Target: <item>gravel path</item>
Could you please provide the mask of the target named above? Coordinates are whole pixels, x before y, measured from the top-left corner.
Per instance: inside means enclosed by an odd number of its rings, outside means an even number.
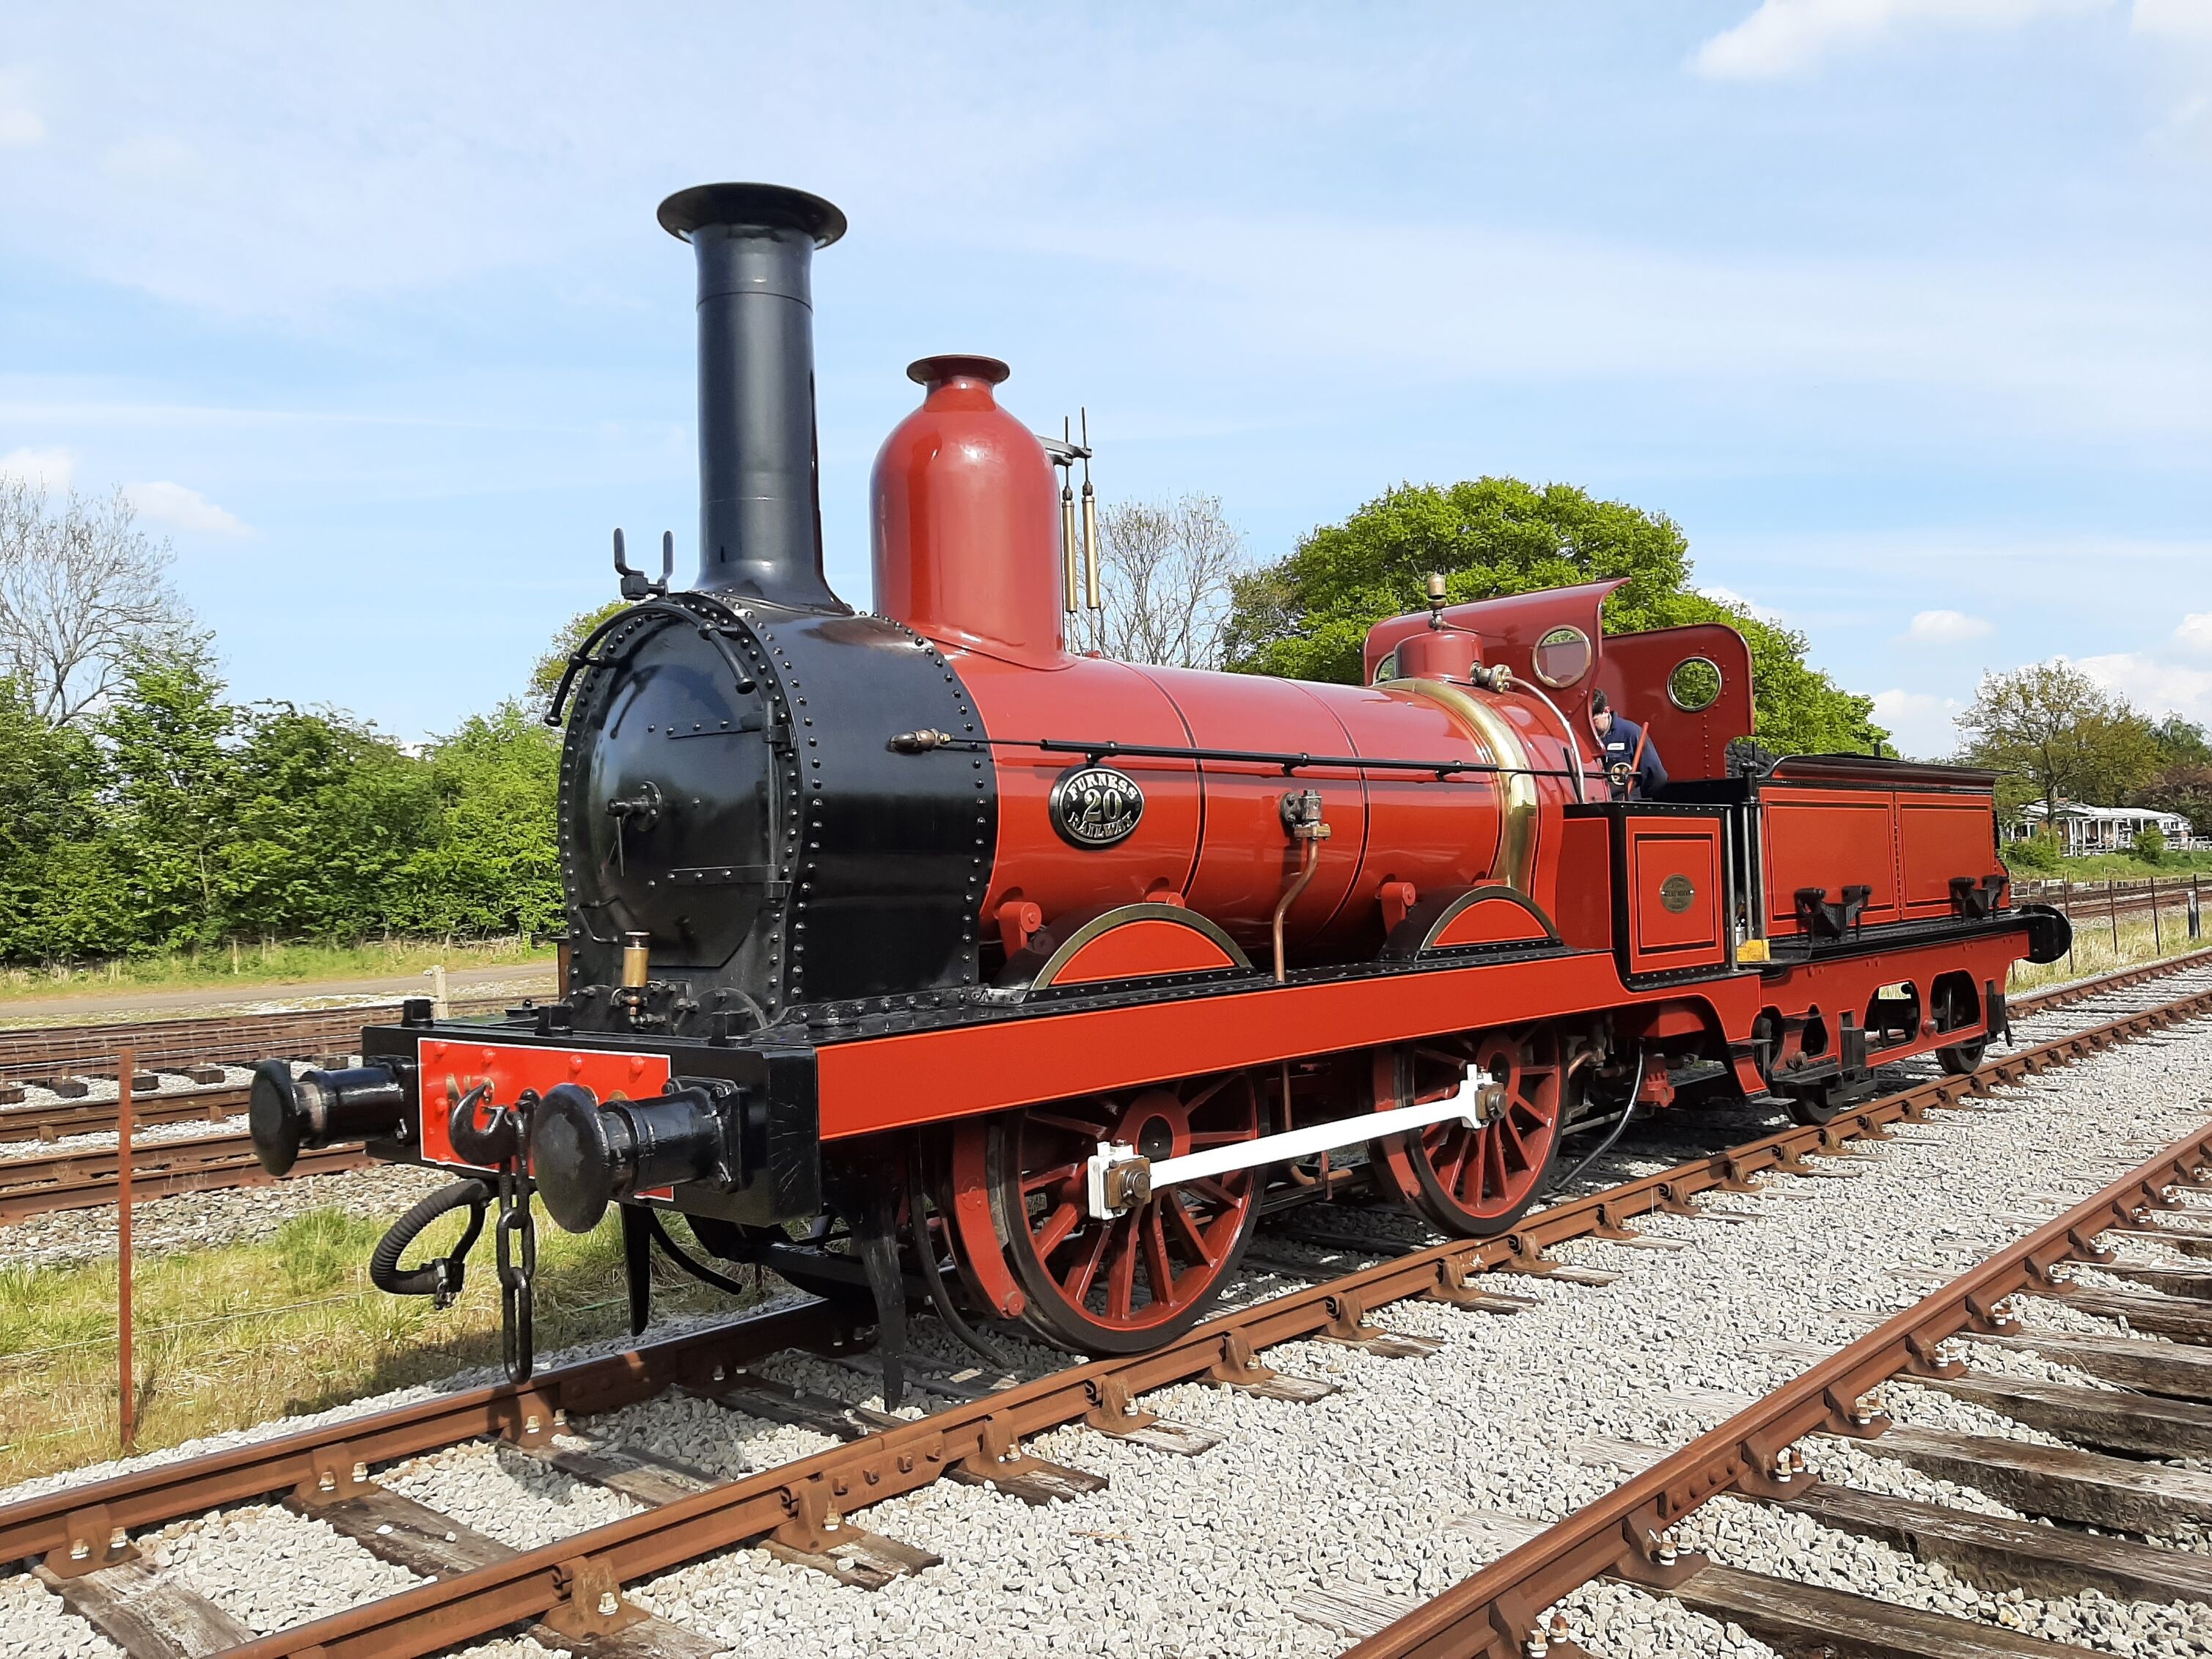
[[[1673,1449],[1925,1291],[1917,1275],[1954,1272],[2105,1183],[2203,1118],[2212,1073],[2212,1026],[2202,1023],[2026,1082],[1996,1109],[1917,1126],[1850,1165],[1855,1179],[1776,1182],[1777,1196],[1713,1200],[1764,1218],[1755,1226],[1653,1215],[1638,1226],[1697,1248],[1662,1253],[1585,1240],[1558,1249],[1559,1259],[1623,1272],[1609,1287],[1516,1282],[1539,1305],[1503,1319],[1420,1303],[1385,1309],[1376,1322],[1443,1340],[1435,1358],[1399,1361],[1309,1341],[1269,1351],[1278,1369],[1340,1380],[1345,1391],[1312,1407],[1260,1401],[1187,1384],[1146,1396],[1147,1407],[1226,1437],[1202,1458],[1175,1459],[1076,1429],[1042,1437],[1035,1451],[1112,1478],[1106,1492],[1042,1510],[950,1482],[869,1509],[865,1526],[943,1554],[945,1565],[870,1595],[744,1549],[634,1586],[635,1600],[733,1648],[796,1656],[1075,1653],[1175,1656],[1334,1654],[1348,1640],[1291,1613],[1300,1592],[1349,1586],[1377,1595],[1431,1595],[1502,1553],[1512,1542],[1485,1517],[1558,1518],[1621,1480],[1616,1443]],[[2212,1618],[2204,1609],[1987,1595],[1906,1556],[1751,1505],[1724,1501],[1691,1522],[1692,1540],[1729,1564],[1853,1587],[2122,1654],[2212,1655]],[[534,1543],[620,1512],[629,1500],[550,1482],[544,1467],[499,1447],[466,1447],[381,1471],[379,1478],[495,1535]],[[574,1424],[576,1431],[731,1471],[773,1464],[823,1443],[816,1437],[684,1401],[663,1401]],[[1592,1586],[1565,1602],[1578,1640],[1608,1659],[1768,1651],[1748,1638],[1635,1589]],[[1805,1451],[1827,1478],[2005,1513],[1986,1496],[1935,1483],[1855,1444],[1815,1440]],[[379,1594],[392,1571],[358,1548],[291,1537],[319,1597]],[[56,1651],[54,1605],[20,1576],[0,1578],[0,1657]],[[1900,1418],[2033,1434],[1925,1389],[1896,1387]],[[872,1395],[866,1378],[824,1363],[785,1357],[765,1368],[787,1380],[858,1401]],[[2033,1302],[2031,1324],[2071,1326],[2087,1316]],[[1976,1345],[1974,1361],[2008,1370],[2042,1363]],[[2038,1036],[2089,1022],[2078,1008],[2038,1021]],[[504,1659],[532,1649],[505,1641],[469,1650]],[[2118,1005],[2136,1007],[2176,994],[2165,984]],[[1060,1362],[1023,1347],[1024,1370]],[[923,1320],[917,1339],[953,1356]],[[244,1510],[197,1528],[249,1524]],[[1255,1275],[1248,1295],[1282,1288]]]

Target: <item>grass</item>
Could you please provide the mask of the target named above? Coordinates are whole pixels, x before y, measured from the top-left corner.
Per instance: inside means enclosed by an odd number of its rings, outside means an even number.
[[[341,1403],[499,1361],[499,1295],[489,1225],[471,1255],[465,1288],[452,1309],[436,1311],[428,1298],[392,1297],[368,1285],[366,1262],[386,1224],[321,1209],[294,1218],[266,1241],[143,1260],[136,1269],[136,1364],[141,1451]],[[65,1267],[0,1267],[0,1485],[119,1455],[116,1328],[118,1272],[112,1261]],[[613,1213],[592,1235],[571,1236],[541,1223],[535,1304],[539,1352],[626,1329],[618,1224]],[[655,1261],[655,1312],[728,1310],[732,1299]],[[409,1266],[449,1249],[465,1218],[459,1214],[441,1221],[408,1252]]]
[[[398,939],[357,945],[307,944],[236,944],[200,951],[121,957],[102,962],[0,969],[0,1002],[82,994],[88,996],[128,989],[181,989],[228,986],[289,985],[417,974],[439,963],[452,969],[507,964],[532,967],[550,965],[554,952],[518,937],[476,941]]]
[[[2071,956],[2042,966],[2016,962],[2008,988],[2016,994],[2043,987],[2185,954],[2212,945],[2212,928],[2204,939],[2191,941],[2187,936],[2185,912],[2178,905],[2165,910],[2156,940],[2148,916],[2133,921],[2123,915],[2118,929],[2118,947],[2115,950],[2110,921],[2087,905],[2077,905],[2074,921],[2074,949]]]

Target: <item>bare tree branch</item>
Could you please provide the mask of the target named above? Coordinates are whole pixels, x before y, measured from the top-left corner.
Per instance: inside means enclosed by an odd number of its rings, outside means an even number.
[[[1223,659],[1233,586],[1246,563],[1242,534],[1224,520],[1218,496],[1188,494],[1174,502],[1131,501],[1106,506],[1099,514],[1105,603],[1103,648],[1107,655],[1126,660],[1194,668],[1218,668]]]
[[[14,680],[30,705],[53,726],[71,724],[97,708],[118,681],[124,659],[134,647],[154,645],[192,626],[190,613],[165,579],[173,557],[167,542],[155,543],[135,526],[136,512],[122,493],[93,500],[71,492],[57,507],[42,483],[0,477],[0,673]]]

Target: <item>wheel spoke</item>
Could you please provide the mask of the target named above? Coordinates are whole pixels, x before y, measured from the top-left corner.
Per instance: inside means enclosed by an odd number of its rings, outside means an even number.
[[[1218,1177],[1204,1177],[1184,1183],[1184,1190],[1201,1194],[1210,1199],[1221,1209],[1234,1209],[1241,1201],[1226,1184],[1224,1179]]]
[[[1191,1132],[1188,1137],[1193,1147],[1231,1144],[1252,1139],[1249,1130],[1239,1129],[1224,1131]]]
[[[1051,1112],[1031,1112],[1026,1118],[1027,1124],[1060,1131],[1086,1140],[1095,1141],[1106,1139],[1111,1120],[1104,1123],[1085,1121]]]
[[[1087,1252],[1080,1256],[1060,1282],[1070,1302],[1079,1308],[1085,1301],[1113,1236],[1113,1226],[1099,1227]]]
[[[1171,1190],[1166,1194],[1163,1201],[1165,1219],[1187,1251],[1210,1270],[1219,1265],[1219,1258],[1209,1247],[1208,1242],[1185,1207],[1181,1192]]]
[[[1453,1153],[1449,1167],[1439,1167],[1437,1172],[1442,1184],[1447,1190],[1456,1191],[1462,1173],[1466,1169],[1469,1155],[1480,1137],[1475,1132],[1462,1129],[1447,1136],[1444,1146]]]
[[[1079,1176],[1083,1168],[1081,1163],[1069,1163],[1054,1166],[1023,1177],[1021,1187],[1025,1196],[1048,1188],[1073,1181]]]
[[[1079,1225],[1084,1218],[1081,1208],[1071,1202],[1063,1202],[1046,1220],[1043,1225],[1035,1229],[1036,1249],[1040,1258],[1048,1260],[1051,1255]]]
[[[1139,1252],[1133,1224],[1126,1218],[1114,1223],[1107,1236],[1115,1242],[1107,1291],[1107,1315],[1111,1319],[1127,1322],[1133,1312],[1134,1279]]]
[[[1194,1115],[1200,1108],[1212,1099],[1235,1079],[1236,1073],[1228,1073],[1212,1080],[1200,1089],[1198,1092],[1183,1103],[1186,1115]]]
[[[1146,1273],[1153,1304],[1171,1307],[1175,1302],[1175,1277],[1169,1256],[1161,1204],[1149,1205],[1141,1218]]]

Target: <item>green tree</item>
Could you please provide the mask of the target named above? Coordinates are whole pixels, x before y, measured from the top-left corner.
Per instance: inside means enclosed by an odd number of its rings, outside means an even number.
[[[1560,483],[1538,488],[1512,478],[1486,477],[1446,487],[1401,485],[1361,507],[1343,522],[1311,531],[1284,560],[1240,579],[1227,633],[1228,666],[1239,671],[1341,683],[1358,682],[1364,635],[1378,620],[1423,608],[1428,574],[1441,571],[1452,604],[1613,577],[1626,579],[1604,606],[1607,630],[1615,634],[1708,622],[1726,623],[1745,636],[1753,661],[1756,732],[1770,746],[1790,750],[1864,750],[1886,732],[1872,723],[1872,701],[1844,690],[1805,663],[1806,638],[1692,589],[1686,539],[1673,520]]]
[[[60,878],[63,866],[75,861],[75,850],[88,846],[96,833],[95,807],[102,769],[100,752],[78,726],[50,725],[12,678],[0,678],[0,958],[20,959],[57,954],[56,945],[66,945],[69,929],[57,925],[56,900],[69,889]]]
[[[404,926],[433,933],[473,934],[553,931],[565,917],[555,830],[560,742],[532,710],[509,700],[489,715],[473,717],[434,748],[429,761],[440,810],[434,839],[410,859],[402,877],[398,912]]]
[[[2212,769],[2212,742],[2203,726],[2172,713],[2150,728],[2158,750],[2158,765],[2160,770],[2179,766]]]
[[[2212,765],[2184,763],[2171,764],[2160,769],[2136,795],[2135,804],[2180,813],[2188,819],[2195,836],[2212,836]]]
[[[250,711],[234,763],[233,836],[224,850],[225,932],[231,935],[358,939],[387,927],[396,881],[409,859],[432,839],[439,807],[431,769],[366,726],[335,711],[304,712],[277,702]]]
[[[1972,704],[1956,720],[1966,738],[1961,759],[2000,771],[1999,799],[2006,805],[2040,799],[2051,822],[2062,799],[2109,805],[2124,799],[2150,777],[2158,762],[2158,744],[2149,722],[2122,699],[2062,659],[1984,676]]]
[[[619,599],[576,614],[556,633],[547,651],[536,662],[530,678],[526,699],[532,714],[542,715],[575,652],[601,623],[629,606],[629,601]]]
[[[133,943],[170,949],[212,943],[220,934],[225,907],[221,869],[232,834],[235,757],[228,742],[238,725],[239,711],[225,702],[206,639],[189,636],[161,650],[134,649],[124,661],[120,686],[96,723],[96,735],[108,756],[109,787],[105,841],[125,890],[118,900],[125,913],[134,915]]]

